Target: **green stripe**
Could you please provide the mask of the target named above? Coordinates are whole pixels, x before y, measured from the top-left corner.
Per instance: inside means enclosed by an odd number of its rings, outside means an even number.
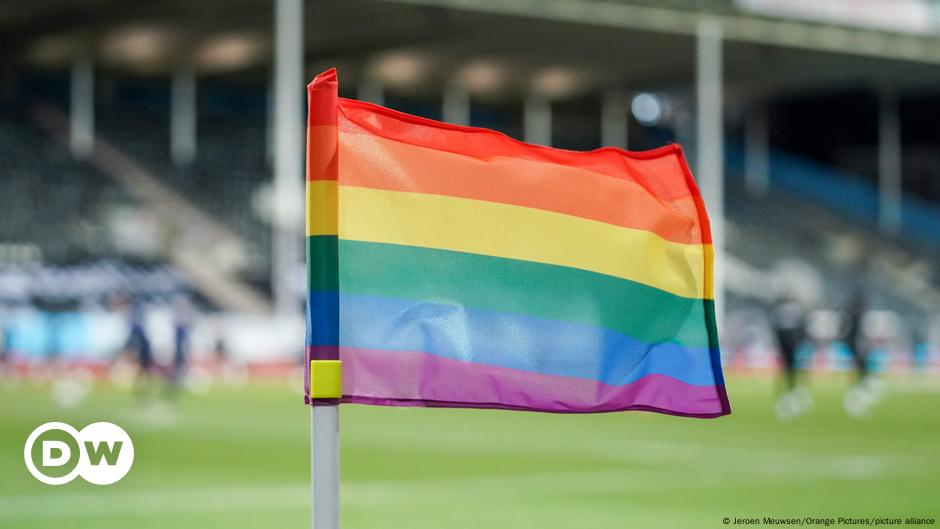
[[[611,329],[646,343],[674,342],[693,347],[710,347],[707,313],[713,310],[713,301],[680,297],[642,284],[601,274],[565,267],[458,252],[388,244],[343,240],[338,243],[342,267],[339,279],[342,292],[453,304],[489,310],[571,322]],[[322,278],[312,277],[312,287]]]
[[[334,235],[325,235],[307,237],[307,255],[308,289],[323,291],[338,291],[338,266],[337,261],[338,249],[338,238]]]

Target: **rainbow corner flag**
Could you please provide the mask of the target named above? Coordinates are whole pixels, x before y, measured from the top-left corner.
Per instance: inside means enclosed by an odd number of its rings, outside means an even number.
[[[555,412],[599,412],[644,410],[691,417],[716,417],[731,413],[721,370],[714,314],[711,237],[704,204],[679,146],[671,145],[642,153],[609,148],[577,152],[526,144],[491,130],[457,126],[409,115],[364,102],[339,98],[336,71],[329,69],[308,85],[307,206],[308,307],[306,399],[308,403],[358,403],[382,405],[493,408]]]

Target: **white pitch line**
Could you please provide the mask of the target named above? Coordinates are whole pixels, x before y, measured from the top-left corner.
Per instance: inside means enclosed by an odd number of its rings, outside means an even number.
[[[620,469],[607,470],[473,476],[418,480],[353,482],[343,482],[342,504],[369,506],[399,504],[419,498],[445,502],[449,499],[495,500],[576,493],[597,493],[675,490],[678,477],[673,473],[647,469]],[[207,513],[238,510],[303,509],[309,505],[309,485],[272,486],[226,487],[145,491],[51,493],[0,497],[0,520],[32,518],[66,518],[134,515]],[[705,489],[716,485],[714,476],[703,474],[681,476],[683,489]]]
[[[603,458],[619,464],[638,462],[647,465],[652,463],[663,467],[702,470],[724,473],[743,474],[756,474],[766,477],[785,478],[792,474],[808,478],[871,479],[892,471],[916,471],[920,466],[912,460],[877,455],[834,453],[805,453],[780,450],[684,443],[658,440],[623,439],[611,437],[588,437],[567,443],[537,443],[526,448],[526,453],[532,455],[552,455],[562,451],[570,454],[574,450],[588,455],[599,464]],[[492,449],[468,440],[458,433],[436,432],[432,443],[420,445],[422,450],[431,453],[489,453]],[[411,437],[397,438],[386,431],[385,446],[399,442],[412,448],[422,440]]]

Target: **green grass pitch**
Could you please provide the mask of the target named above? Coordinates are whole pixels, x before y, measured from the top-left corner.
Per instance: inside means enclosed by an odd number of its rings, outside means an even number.
[[[716,420],[683,419],[640,412],[574,416],[517,412],[344,406],[341,413],[342,457],[342,520],[344,528],[618,528],[623,527],[718,528],[723,517],[768,516],[915,516],[940,518],[940,379],[906,377],[889,380],[884,400],[864,420],[847,417],[840,404],[848,382],[839,378],[817,379],[810,384],[816,401],[813,411],[786,424],[773,418],[774,383],[768,378],[730,377],[729,389],[734,415]],[[225,528],[309,528],[309,415],[300,398],[283,381],[266,381],[238,388],[217,386],[204,396],[184,395],[171,413],[142,405],[130,394],[99,385],[77,408],[66,410],[54,406],[47,388],[27,385],[0,391],[0,528]],[[46,486],[29,476],[22,459],[23,443],[33,427],[54,419],[79,427],[103,419],[122,425],[135,441],[136,459],[130,474],[115,486],[97,487],[78,480],[66,486]]]

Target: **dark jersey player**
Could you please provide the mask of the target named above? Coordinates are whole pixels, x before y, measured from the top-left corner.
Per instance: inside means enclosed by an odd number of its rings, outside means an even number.
[[[790,419],[802,413],[812,406],[812,396],[806,388],[799,386],[797,358],[797,354],[805,339],[805,329],[806,311],[800,303],[788,297],[783,297],[773,308],[771,314],[771,323],[778,346],[778,352],[784,376],[785,388],[774,407],[779,418],[786,420]]]
[[[138,390],[144,390],[149,382],[154,366],[153,354],[151,344],[145,328],[143,305],[135,302],[130,309],[130,328],[128,338],[124,349],[126,353],[132,355],[138,366],[138,376],[137,380]]]

